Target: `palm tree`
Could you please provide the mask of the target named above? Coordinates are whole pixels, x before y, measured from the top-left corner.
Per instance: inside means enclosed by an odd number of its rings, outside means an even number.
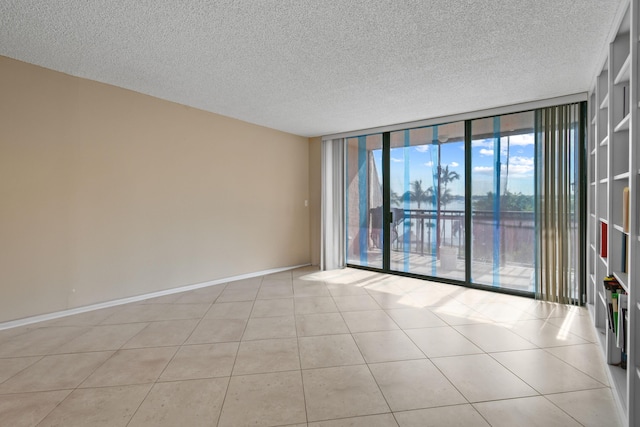
[[[457,172],[453,171],[449,171],[449,164],[444,169],[440,167],[440,180],[444,187],[439,199],[445,209],[447,204],[451,201],[453,197],[452,197],[449,189],[447,188],[449,183],[460,178],[460,176]]]
[[[417,208],[420,209],[422,203],[428,203],[431,201],[433,194],[433,190],[431,187],[425,190],[422,186],[422,180],[416,180],[411,183],[411,188],[413,189],[405,193],[404,197],[409,197],[409,200],[417,202]]]

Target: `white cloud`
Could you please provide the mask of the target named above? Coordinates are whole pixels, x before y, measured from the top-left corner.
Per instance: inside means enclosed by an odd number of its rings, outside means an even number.
[[[400,163],[404,162],[404,160],[403,159],[395,158],[392,157],[390,158],[391,162]]]
[[[420,145],[415,147],[415,150],[422,153],[427,152],[429,149],[429,145]]]
[[[452,167],[453,168],[458,167],[459,165],[459,163],[455,162],[451,162],[448,166]]]
[[[494,140],[492,139],[485,139],[481,140],[473,140],[472,143],[472,148],[480,147],[484,147],[491,148],[494,146]]]
[[[535,168],[534,161],[533,157],[512,156],[509,160],[509,176],[526,177],[530,177]],[[506,165],[503,165],[503,170],[504,168],[506,173]]]
[[[428,167],[433,167],[433,161],[430,161],[424,164],[424,165]]]
[[[494,152],[494,150],[492,149],[481,148],[479,152],[481,156],[493,156]]]

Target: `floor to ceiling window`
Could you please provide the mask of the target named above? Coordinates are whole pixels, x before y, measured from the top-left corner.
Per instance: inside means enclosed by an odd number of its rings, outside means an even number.
[[[534,292],[534,269],[536,236],[534,207],[535,201],[535,154],[534,111],[491,117],[472,121],[471,166],[473,177],[471,183],[472,211],[472,244],[471,281],[479,284],[530,292]]]
[[[390,198],[393,215],[392,219],[390,269],[395,271],[461,280],[465,279],[464,249],[465,197],[465,156],[464,121],[448,124],[398,131],[390,133]]]
[[[346,261],[348,265],[439,279],[445,281],[532,295],[536,292],[537,256],[541,231],[536,214],[540,189],[536,180],[540,133],[535,113],[540,110],[523,112],[346,138]],[[573,163],[568,168],[578,171]]]
[[[347,263],[364,267],[383,269],[383,239],[382,235],[383,219],[382,171],[381,166],[382,135],[378,134],[347,139],[346,144],[347,153],[346,158],[346,253]],[[377,154],[378,160],[374,160]]]

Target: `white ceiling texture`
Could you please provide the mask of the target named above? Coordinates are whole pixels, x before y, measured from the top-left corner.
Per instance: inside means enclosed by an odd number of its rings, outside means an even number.
[[[587,91],[602,63],[612,27],[619,16],[621,0],[368,0],[0,0],[0,54],[47,68],[117,86],[298,135],[316,136],[456,114]]]

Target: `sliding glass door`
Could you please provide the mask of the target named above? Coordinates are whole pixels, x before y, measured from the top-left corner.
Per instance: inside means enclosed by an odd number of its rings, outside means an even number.
[[[513,293],[532,295],[537,291],[538,273],[543,266],[539,265],[540,236],[545,236],[550,226],[540,223],[537,200],[543,195],[539,178],[543,157],[539,149],[542,145],[536,111],[524,112],[346,138],[346,260],[348,265],[431,278],[485,288],[493,288]],[[565,197],[570,197],[563,206],[576,206],[575,180],[568,182]],[[569,153],[562,167],[577,177],[576,155]],[[552,141],[546,151],[553,153],[555,149]]]
[[[471,166],[473,177],[471,181],[472,212],[471,281],[478,284],[527,292],[535,292],[535,259],[536,239],[535,216],[535,154],[534,111],[522,113],[498,116],[472,121]]]
[[[465,280],[465,156],[464,121],[448,124],[398,131],[390,133],[390,202],[392,214],[391,227],[390,270],[427,276]]]

